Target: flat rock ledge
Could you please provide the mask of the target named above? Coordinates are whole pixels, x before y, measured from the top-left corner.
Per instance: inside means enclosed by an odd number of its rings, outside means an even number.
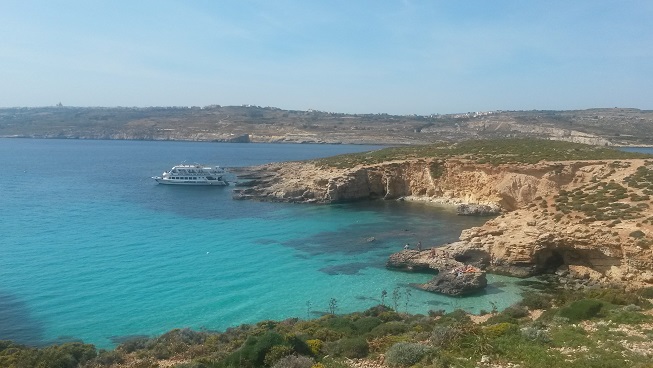
[[[487,285],[486,272],[479,268],[482,262],[477,261],[476,265],[466,264],[455,259],[460,256],[453,249],[445,248],[433,248],[421,251],[415,250],[405,250],[391,255],[386,264],[386,268],[411,272],[434,272],[438,274],[427,283],[412,285],[419,289],[453,296],[462,296],[472,294],[484,289]]]

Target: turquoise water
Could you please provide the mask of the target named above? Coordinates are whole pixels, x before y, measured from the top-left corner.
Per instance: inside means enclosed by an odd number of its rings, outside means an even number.
[[[407,242],[437,245],[456,240],[462,229],[481,224],[483,219],[456,216],[450,209],[415,203],[379,201],[327,206],[282,204],[231,200],[231,188],[158,186],[150,177],[184,160],[232,167],[328,156],[340,153],[368,150],[374,146],[241,144],[164,142],[0,139],[0,155],[4,163],[0,181],[0,233],[0,338],[38,345],[79,339],[107,349],[126,336],[160,334],[174,328],[222,330],[228,327],[267,319],[308,318],[327,312],[331,298],[337,301],[337,313],[353,312],[378,304],[383,290],[389,292],[385,303],[404,311],[423,314],[432,309],[490,310],[493,303],[502,309],[518,300],[518,289],[511,278],[490,277],[490,285],[484,294],[465,298],[450,298],[409,288],[409,284],[428,280],[432,276],[389,271],[383,267],[387,257]],[[397,299],[392,297],[394,289],[400,293]]]

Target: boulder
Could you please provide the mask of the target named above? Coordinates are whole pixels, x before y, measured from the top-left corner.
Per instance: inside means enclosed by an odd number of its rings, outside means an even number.
[[[419,288],[426,291],[435,292],[453,296],[459,296],[471,294],[483,289],[487,286],[487,282],[486,273],[482,271],[478,272],[455,272],[452,270],[440,273],[429,282],[416,286]]]

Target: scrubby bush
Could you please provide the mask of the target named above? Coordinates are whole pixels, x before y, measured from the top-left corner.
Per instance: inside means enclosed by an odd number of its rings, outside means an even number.
[[[445,324],[443,325],[452,324],[464,324],[471,323],[471,319],[469,315],[464,310],[458,309],[444,315],[436,322],[439,324]]]
[[[311,354],[313,355],[317,355],[322,349],[323,345],[323,341],[322,341],[318,339],[310,339],[306,341],[306,344],[310,350]]]
[[[342,332],[338,332],[325,327],[324,328],[320,328],[316,330],[313,334],[313,337],[320,340],[329,342],[330,341],[336,341],[344,337],[345,336]]]
[[[270,330],[261,336],[249,336],[241,348],[230,355],[227,358],[224,362],[224,366],[257,367],[263,366],[267,353],[276,345],[280,345],[284,344],[284,338],[279,334]]]
[[[120,344],[116,349],[117,349],[126,353],[131,353],[138,350],[142,350],[146,348],[150,340],[147,338],[141,337],[129,339]]]
[[[331,357],[326,357],[320,362],[315,364],[312,368],[351,368],[351,366],[345,362],[339,359],[335,359]]]
[[[590,319],[597,316],[601,311],[604,305],[605,304],[601,301],[593,299],[583,299],[581,300],[575,301],[568,305],[560,309],[558,313],[561,317],[567,318],[572,323],[578,322],[584,320]]]
[[[632,310],[631,308],[623,307],[625,308],[610,310],[608,316],[609,320],[614,323],[623,324],[632,324],[630,325],[640,324],[651,321],[653,318],[649,315],[643,314],[636,310]]]
[[[525,338],[532,341],[536,341],[546,343],[550,342],[551,340],[547,330],[543,329],[533,326],[528,326],[520,329],[521,335]]]
[[[427,346],[417,343],[401,342],[396,344],[395,344],[386,352],[385,359],[386,364],[392,367],[409,367],[419,362],[429,350]]]
[[[179,363],[174,365],[172,368],[209,368],[212,367],[202,362],[194,361],[193,362]]]
[[[146,349],[150,351],[150,355],[158,359],[166,359],[177,354],[188,350],[190,346],[202,344],[206,339],[207,334],[203,332],[199,332],[188,329],[175,329],[167,333],[166,333],[155,339],[150,339],[146,344]]]
[[[358,334],[362,334],[367,333],[371,331],[376,327],[382,324],[384,322],[377,317],[364,317],[359,319],[354,322],[354,326]]]
[[[282,358],[277,361],[271,368],[311,368],[315,362],[312,358],[300,355],[290,355]]]
[[[653,305],[648,301],[642,298],[636,293],[622,289],[616,289],[601,289],[589,290],[585,292],[585,297],[591,299],[597,299],[612,304],[625,306],[626,305],[635,305],[646,308],[649,308]]]
[[[545,309],[550,308],[552,304],[551,301],[551,296],[541,293],[529,292],[525,292],[522,296],[522,300],[519,304],[528,308],[532,310],[539,309]]]
[[[514,324],[505,322],[501,322],[501,323],[484,326],[482,331],[485,335],[489,337],[494,338],[504,335],[508,333],[516,331],[518,325]]]
[[[449,346],[462,336],[464,333],[459,326],[451,325],[445,326],[435,326],[432,331],[429,340],[430,344],[436,347],[445,348]]]
[[[379,337],[389,335],[398,335],[407,332],[410,327],[403,322],[396,321],[392,321],[379,325],[370,331],[370,336],[375,337]]]
[[[328,328],[341,334],[344,336],[353,336],[356,328],[354,324],[350,319],[343,317],[334,317],[326,320],[325,324]]]
[[[338,357],[355,358],[362,358],[366,356],[369,352],[369,347],[367,342],[364,338],[358,337],[352,338],[345,338],[327,345],[327,348],[330,354]]]
[[[271,366],[281,359],[285,357],[289,356],[293,354],[293,350],[290,346],[284,345],[276,345],[271,347],[265,355],[264,362],[266,366]]]
[[[638,294],[644,298],[653,299],[653,287],[649,287],[639,290]]]
[[[123,353],[117,350],[109,351],[101,350],[93,361],[95,363],[100,365],[109,366],[115,364],[119,364],[124,362],[125,358]]]

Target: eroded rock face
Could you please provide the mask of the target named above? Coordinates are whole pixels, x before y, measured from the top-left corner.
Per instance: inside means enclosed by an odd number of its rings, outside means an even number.
[[[632,177],[641,170],[653,172],[653,164],[643,160],[555,162],[503,165],[478,164],[463,159],[416,159],[343,169],[318,167],[310,163],[287,163],[262,166],[249,171],[250,186],[234,191],[234,198],[307,203],[330,203],[366,199],[398,199],[423,200],[462,206],[464,213],[485,213],[500,209],[503,214],[486,222],[483,226],[462,231],[459,241],[450,247],[458,262],[478,265],[489,272],[524,277],[564,269],[587,268],[595,282],[637,287],[653,285],[653,202],[647,193],[653,193],[653,185],[645,179],[633,181]],[[569,272],[570,277],[583,277],[587,273]],[[415,264],[408,267],[422,267]]]
[[[236,174],[257,178],[248,189],[234,190],[234,199],[255,199],[268,201],[332,203],[365,199],[395,199],[407,197],[416,197],[455,204],[470,205],[468,212],[497,213],[501,210],[509,211],[531,201],[535,197],[555,193],[559,189],[560,175],[555,173],[557,165],[506,165],[474,164],[464,160],[416,159],[343,169],[320,167],[308,162],[295,162],[272,164],[246,169]],[[438,165],[438,172],[433,172],[434,162]]]

